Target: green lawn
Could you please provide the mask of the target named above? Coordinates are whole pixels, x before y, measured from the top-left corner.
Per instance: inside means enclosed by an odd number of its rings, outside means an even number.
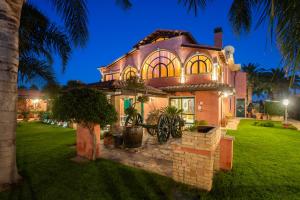
[[[229,134],[235,136],[234,149],[234,169],[228,173],[218,173],[215,177],[213,190],[209,193],[201,192],[176,183],[170,179],[157,175],[104,160],[82,164],[73,163],[70,159],[75,156],[75,150],[72,146],[75,141],[74,130],[55,127],[38,123],[28,123],[19,125],[17,132],[17,157],[20,173],[24,178],[24,182],[17,188],[9,192],[0,193],[0,199],[75,199],[152,199],[300,199],[300,132],[296,131],[283,129],[279,127],[269,128],[252,126],[253,120],[242,120],[239,127],[238,131],[230,131]]]

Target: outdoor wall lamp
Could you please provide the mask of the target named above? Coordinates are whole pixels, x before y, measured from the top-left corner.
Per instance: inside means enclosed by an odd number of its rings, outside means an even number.
[[[39,103],[40,100],[38,99],[34,99],[33,102],[33,104],[35,104]]]

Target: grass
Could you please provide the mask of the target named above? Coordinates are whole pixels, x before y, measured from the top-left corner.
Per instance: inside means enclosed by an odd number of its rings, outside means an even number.
[[[276,122],[274,128],[253,126],[254,120],[242,120],[237,131],[229,131],[229,134],[235,136],[234,149],[234,169],[228,173],[220,172],[215,176],[213,190],[209,193],[202,192],[177,183],[168,178],[101,159],[94,162],[79,164],[74,163],[69,159],[75,156],[75,149],[71,147],[75,140],[74,130],[55,127],[38,123],[28,123],[19,125],[17,132],[17,157],[20,173],[24,178],[24,182],[17,188],[8,192],[0,193],[0,199],[96,199],[198,199],[300,199],[300,158],[299,154],[300,144],[300,132],[281,128]]]

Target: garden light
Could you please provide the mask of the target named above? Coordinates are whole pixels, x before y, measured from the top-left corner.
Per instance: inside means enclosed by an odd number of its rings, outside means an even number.
[[[289,123],[287,121],[288,112],[287,108],[289,104],[289,100],[288,99],[284,99],[283,102],[284,107],[285,105],[285,124]]]
[[[288,106],[289,104],[289,100],[288,99],[284,99],[283,101],[283,105]]]

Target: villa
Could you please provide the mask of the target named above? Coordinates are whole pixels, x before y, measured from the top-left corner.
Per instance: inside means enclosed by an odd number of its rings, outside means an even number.
[[[166,106],[171,105],[183,110],[182,116],[186,123],[194,123],[195,120],[204,120],[213,125],[221,125],[224,119],[229,116],[245,117],[245,109],[247,102],[246,73],[242,72],[240,64],[236,64],[234,60],[234,48],[230,46],[223,47],[223,35],[221,27],[214,30],[214,46],[199,44],[189,32],[178,30],[157,30],[140,41],[135,45],[132,50],[108,65],[99,67],[102,79],[100,82],[90,84],[90,86],[97,88],[105,92],[119,114],[119,122],[122,127],[125,117],[124,110],[135,100],[130,92],[124,90],[124,81],[132,77],[137,77],[143,80],[147,86],[147,91],[139,91],[150,96],[150,101],[138,107],[145,120],[149,112],[154,109],[159,109]]]

